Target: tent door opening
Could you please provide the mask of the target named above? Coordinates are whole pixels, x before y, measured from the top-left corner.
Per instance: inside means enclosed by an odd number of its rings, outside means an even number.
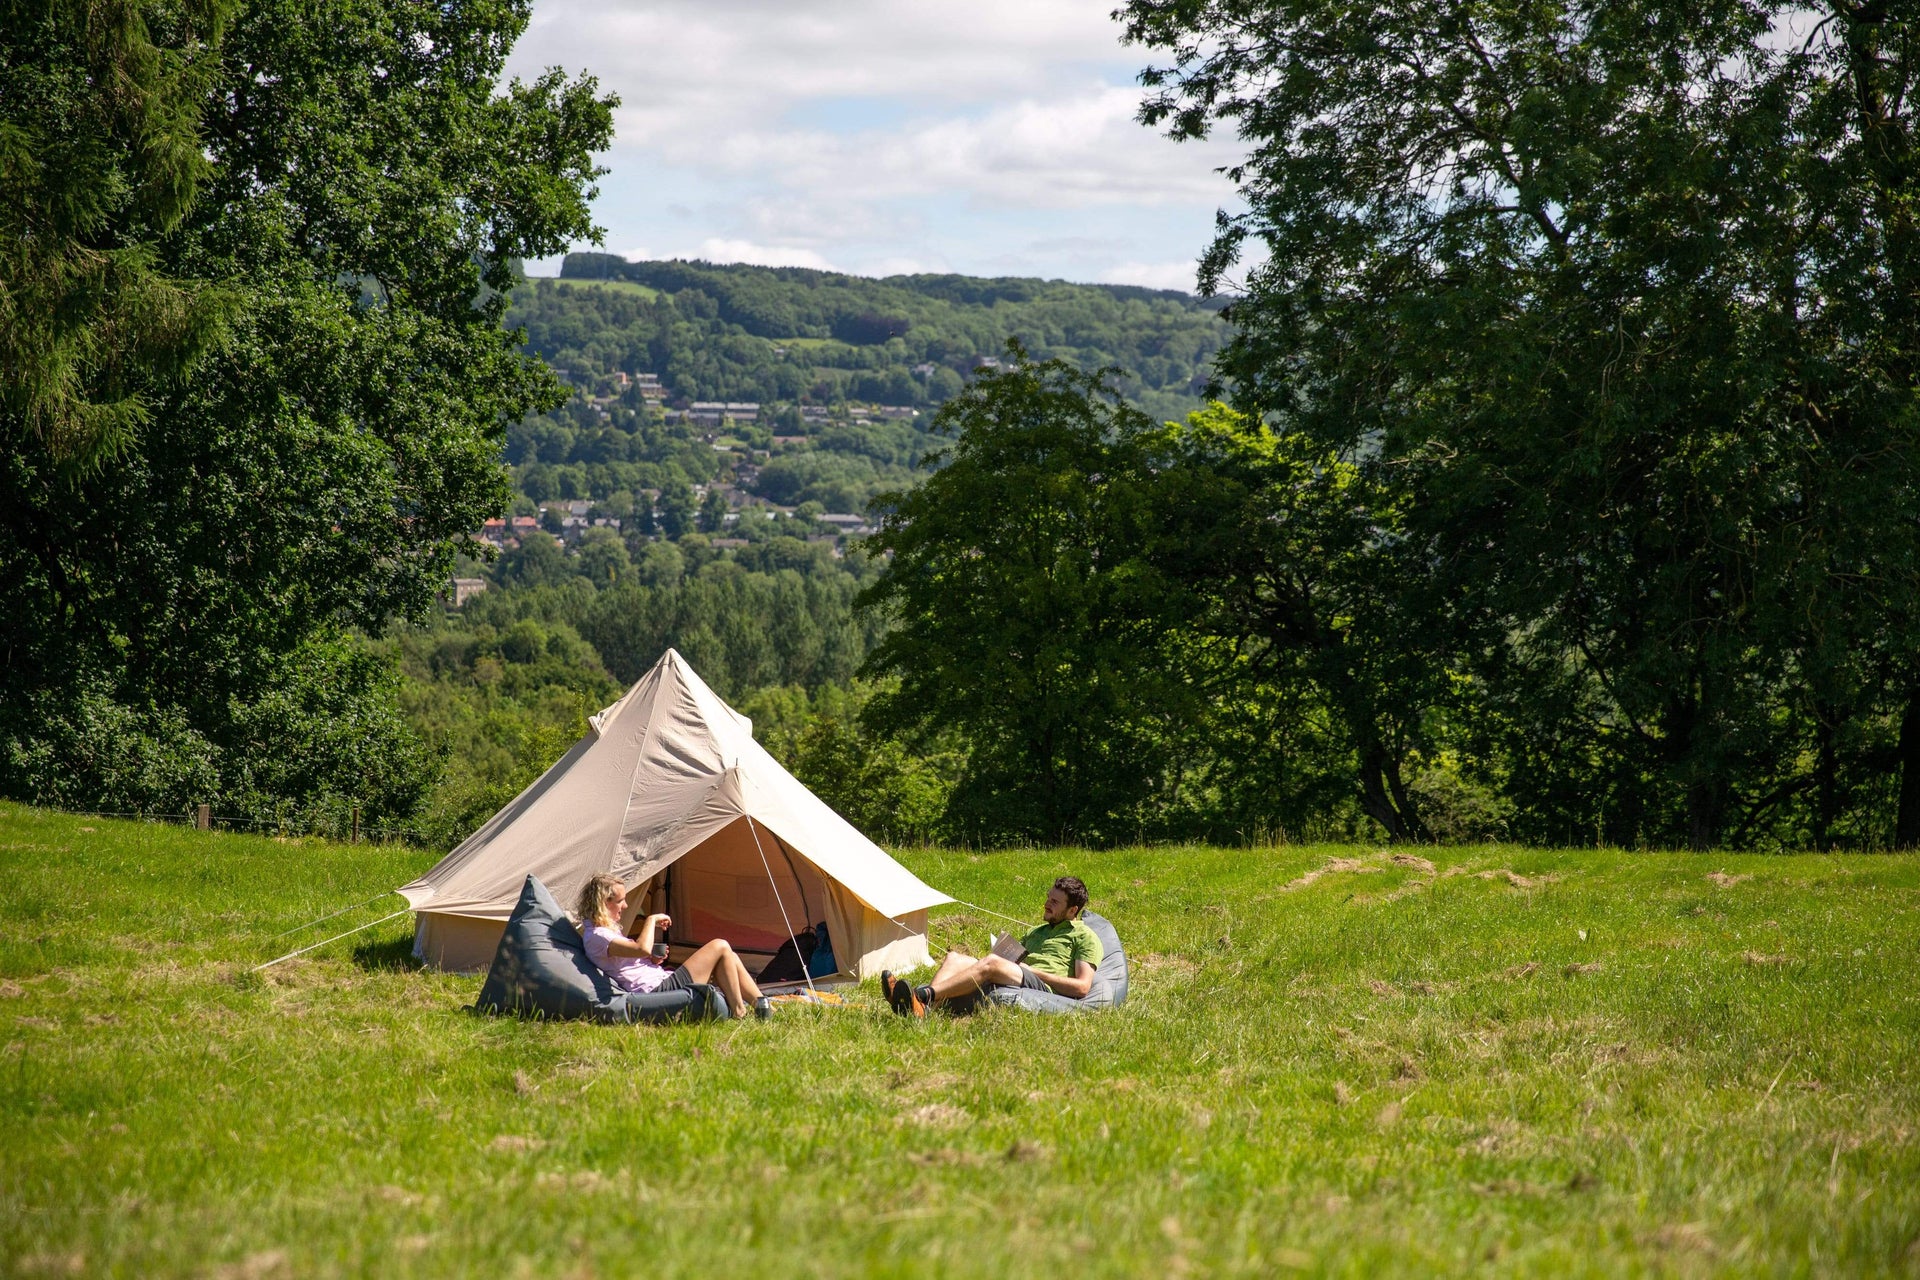
[[[823,877],[804,858],[797,856],[765,826],[758,827],[759,846],[747,818],[741,816],[673,863],[665,880],[665,911],[675,920],[671,931],[676,958],[716,938],[726,938],[742,956],[772,956],[789,939],[788,920],[796,932],[826,918],[826,886]]]

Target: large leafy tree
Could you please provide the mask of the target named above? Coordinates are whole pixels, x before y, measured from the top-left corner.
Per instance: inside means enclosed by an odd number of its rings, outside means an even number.
[[[1216,405],[1157,432],[1148,442],[1152,533],[1142,555],[1180,594],[1183,669],[1209,702],[1214,824],[1225,818],[1243,831],[1266,825],[1302,829],[1354,802],[1393,840],[1429,838],[1409,774],[1434,749],[1433,720],[1450,695],[1447,649],[1402,528],[1404,499],[1370,470],[1300,434],[1276,432],[1257,420]]]
[[[1108,840],[1136,834],[1169,807],[1191,754],[1180,750],[1184,729],[1195,725],[1188,687],[1168,649],[1178,599],[1140,557],[1150,533],[1143,444],[1154,424],[1116,395],[1106,374],[1085,374],[1060,361],[1033,362],[1013,343],[1009,364],[986,372],[940,411],[934,426],[953,440],[934,460],[944,464],[917,488],[894,496],[873,544],[893,556],[861,602],[893,623],[862,669],[869,676],[898,677],[869,703],[863,717],[869,728],[923,739],[950,733],[964,745],[965,761],[947,812],[954,833],[972,840]]]
[[[594,152],[609,140],[611,100],[558,73],[501,86],[502,63],[528,17],[519,0],[330,0],[317,4],[260,0],[232,8],[223,32],[176,5],[56,6],[44,22],[8,31],[11,70],[81,92],[102,13],[144,34],[162,67],[193,67],[155,81],[170,96],[159,137],[181,153],[161,174],[174,183],[161,207],[125,194],[152,150],[136,138],[68,183],[99,208],[68,254],[119,254],[153,273],[152,288],[219,296],[221,331],[192,351],[164,327],[166,361],[151,361],[109,464],[76,471],[61,433],[34,424],[32,387],[14,387],[0,531],[0,600],[15,619],[0,685],[7,789],[37,795],[55,775],[83,792],[90,761],[108,756],[83,733],[50,736],[47,725],[132,722],[215,771],[158,769],[130,800],[175,804],[194,797],[362,798],[370,771],[336,742],[307,754],[340,766],[266,769],[253,760],[324,720],[367,723],[363,749],[416,776],[420,753],[378,715],[336,705],[344,690],[390,700],[390,689],[329,638],[347,627],[374,629],[424,608],[467,533],[507,504],[500,454],[505,423],[558,400],[552,374],[522,357],[500,324],[517,257],[550,253],[587,234]],[[100,336],[13,330],[35,352],[66,344],[87,358],[47,357],[85,371],[124,334],[109,299],[91,313]],[[68,382],[78,421],[123,388]],[[11,94],[7,128],[47,129]],[[398,787],[379,802],[402,810],[419,788]]]
[[[1246,267],[1234,336],[1219,365],[1239,404],[1357,458],[1406,499],[1406,532],[1461,627],[1456,657],[1481,683],[1480,759],[1514,797],[1523,834],[1629,842],[1920,837],[1920,718],[1914,708],[1917,302],[1913,93],[1917,24],[1909,5],[1738,0],[1518,4],[1444,0],[1132,0],[1121,11],[1130,36],[1169,55],[1149,73],[1144,119],[1185,138],[1232,127],[1249,148],[1232,170],[1246,208],[1223,219],[1201,274],[1215,288]],[[1905,769],[1897,832],[1880,829],[1892,788],[1881,782],[1896,764]]]

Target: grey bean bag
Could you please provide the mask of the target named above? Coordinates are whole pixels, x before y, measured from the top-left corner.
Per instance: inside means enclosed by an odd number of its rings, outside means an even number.
[[[1128,984],[1128,968],[1125,954],[1117,934],[1109,920],[1095,913],[1083,912],[1080,918],[1101,941],[1104,953],[1087,996],[1082,999],[1074,999],[1057,993],[1010,987],[993,987],[986,994],[994,1003],[1041,1013],[1080,1013],[1115,1007],[1126,1003]]]
[[[610,1023],[652,1022],[729,1016],[725,997],[712,985],[659,993],[629,993],[619,990],[587,955],[579,932],[542,883],[530,874],[508,923],[475,1006],[476,1011],[557,1019],[587,1018]]]

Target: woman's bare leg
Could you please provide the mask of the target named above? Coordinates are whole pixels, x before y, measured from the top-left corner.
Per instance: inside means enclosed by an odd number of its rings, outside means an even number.
[[[717,939],[704,945],[684,960],[681,967],[695,983],[711,983],[720,988],[735,1016],[747,1016],[749,1005],[738,979],[743,970],[729,943],[723,939]]]
[[[727,961],[734,971],[735,979],[741,991],[749,1001],[758,1001],[763,994],[737,954],[730,949],[727,955]]]

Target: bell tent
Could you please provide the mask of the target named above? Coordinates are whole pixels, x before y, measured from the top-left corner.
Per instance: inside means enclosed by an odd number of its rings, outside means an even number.
[[[618,701],[590,719],[590,732],[550,769],[428,872],[399,890],[417,915],[415,956],[443,970],[485,970],[530,872],[569,904],[592,875],[608,872],[627,885],[632,913],[667,911],[676,956],[716,937],[726,937],[751,963],[752,954],[770,955],[795,932],[824,920],[840,975],[860,979],[885,968],[908,970],[928,963],[927,910],[952,900],[920,881],[809,791],[752,739],[751,722],[726,705],[672,649]]]

